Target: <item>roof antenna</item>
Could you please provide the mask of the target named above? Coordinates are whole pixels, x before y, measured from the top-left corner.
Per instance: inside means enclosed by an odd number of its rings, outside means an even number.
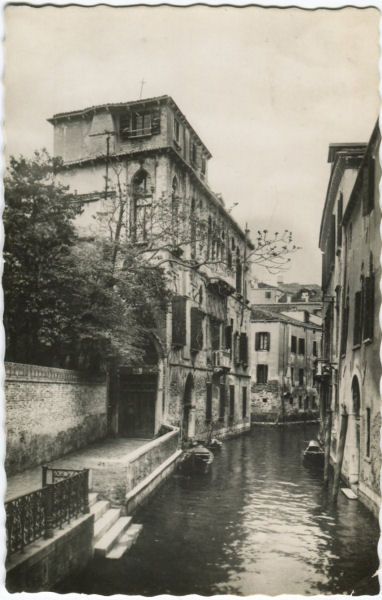
[[[140,95],[139,99],[142,99],[142,93],[144,84],[146,83],[144,79],[142,79],[141,82]]]

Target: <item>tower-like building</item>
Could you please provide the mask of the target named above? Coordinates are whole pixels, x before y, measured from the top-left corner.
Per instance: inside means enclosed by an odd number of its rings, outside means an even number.
[[[156,258],[166,269],[173,298],[167,312],[158,318],[150,337],[147,362],[143,368],[122,368],[110,383],[109,418],[111,432],[116,435],[152,437],[164,423],[181,427],[183,439],[193,438],[202,439],[217,435],[222,436],[250,428],[249,402],[250,388],[248,328],[250,314],[247,298],[247,284],[250,278],[246,258],[252,246],[247,236],[225,208],[222,197],[211,190],[208,184],[208,164],[211,154],[173,99],[167,96],[115,104],[106,104],[54,115],[49,121],[54,126],[54,154],[64,159],[60,178],[74,190],[84,209],[77,226],[86,234],[99,225],[93,217],[98,214],[110,215],[118,202],[124,202],[121,223],[123,234],[145,251],[159,244]]]

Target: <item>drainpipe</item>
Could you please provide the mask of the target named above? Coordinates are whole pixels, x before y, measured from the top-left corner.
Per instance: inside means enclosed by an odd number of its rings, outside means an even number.
[[[346,407],[344,406],[341,414],[340,429],[339,441],[337,453],[337,461],[335,465],[334,474],[333,486],[332,491],[332,501],[335,503],[337,499],[339,488],[342,467],[346,437],[348,421],[348,415],[346,411]]]

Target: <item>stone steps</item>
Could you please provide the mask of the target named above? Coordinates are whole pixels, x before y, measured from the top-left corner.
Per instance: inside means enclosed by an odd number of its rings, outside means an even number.
[[[106,555],[106,559],[113,559],[115,560],[121,558],[126,551],[130,549],[135,542],[143,526],[140,524],[131,524],[126,531],[119,540]]]
[[[97,494],[90,493],[89,496],[89,504],[91,513],[94,514],[94,526],[93,547],[95,555],[101,556],[108,559],[120,559],[126,551],[130,549],[135,542],[142,528],[142,525],[136,524],[131,524],[132,517],[120,517],[121,509],[117,508],[110,508],[110,502],[103,500],[97,500]]]
[[[131,522],[132,517],[120,517],[114,524],[111,528],[109,528],[99,541],[95,544],[94,549],[96,555],[105,556],[112,548],[119,540],[124,533]]]

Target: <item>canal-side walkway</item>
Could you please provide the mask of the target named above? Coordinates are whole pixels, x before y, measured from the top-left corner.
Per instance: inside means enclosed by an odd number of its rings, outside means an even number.
[[[92,478],[94,471],[102,469],[104,472],[111,471],[118,465],[123,465],[128,462],[132,454],[138,449],[147,444],[150,440],[139,438],[108,438],[88,446],[75,452],[70,453],[56,460],[46,463],[49,467],[54,468],[83,469],[87,468],[91,470],[90,489],[93,485]],[[38,489],[42,487],[42,472],[41,465],[8,478],[5,496],[5,502],[21,495],[26,494]]]

